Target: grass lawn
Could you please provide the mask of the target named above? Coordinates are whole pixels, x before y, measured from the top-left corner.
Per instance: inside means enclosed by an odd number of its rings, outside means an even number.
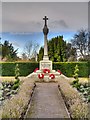
[[[6,77],[0,76],[0,81],[11,81],[15,80],[15,77],[11,76],[4,76]],[[23,76],[21,77],[19,77],[21,81],[23,81],[25,77]]]
[[[79,82],[83,84],[84,83],[89,83],[90,81],[90,79],[88,78],[83,78],[79,77]],[[70,78],[70,82],[69,80],[70,84],[74,79],[75,78]]]

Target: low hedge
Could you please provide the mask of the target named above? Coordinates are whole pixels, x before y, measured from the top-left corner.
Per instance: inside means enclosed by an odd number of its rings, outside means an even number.
[[[89,68],[90,62],[54,62],[53,65],[53,69],[55,70],[59,69],[63,72],[62,73],[68,77],[72,77],[74,73],[74,71],[76,64],[78,65],[79,69],[79,77],[88,77],[89,73],[90,75],[89,71],[90,73]],[[2,66],[2,76],[14,76],[15,74],[14,70],[15,72],[15,65],[18,63],[19,65],[20,72],[20,76],[26,76],[34,71],[35,68],[39,67],[39,63],[35,62],[36,63],[29,62],[3,62],[5,63],[0,63],[0,66]]]
[[[88,118],[89,111],[87,103],[84,102],[81,97],[78,91],[69,84],[68,80],[65,79],[64,76],[61,75],[60,79],[59,77],[58,80],[58,84],[60,92],[61,92],[64,99],[67,107],[71,117],[72,118],[76,119],[75,118],[81,119]]]

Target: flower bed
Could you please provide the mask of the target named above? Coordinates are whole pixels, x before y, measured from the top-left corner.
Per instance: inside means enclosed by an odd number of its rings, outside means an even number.
[[[67,107],[70,113],[71,118],[82,118],[80,119],[84,118],[87,118],[88,114],[88,106],[81,98],[81,97],[76,89],[73,88],[63,76],[61,80],[58,80],[59,88],[65,101]]]
[[[6,81],[4,80],[0,82],[0,103],[2,106],[2,104],[6,99],[10,99],[12,97],[16,94],[17,94],[19,87],[21,83],[19,79],[14,79],[13,81],[11,80],[12,81],[8,80]]]
[[[82,96],[83,100],[88,103],[89,101],[90,103],[90,87],[88,83],[83,83],[85,84],[79,83],[77,84],[72,84],[73,86],[74,87],[79,91]]]
[[[21,113],[25,113],[25,112],[30,100],[30,98],[32,95],[33,90],[34,86],[34,81],[33,80],[29,78],[25,78],[25,80],[20,87],[18,93],[13,97],[9,100],[7,100],[5,101],[2,109],[3,109],[2,116],[2,118],[18,118],[22,117],[23,114]]]

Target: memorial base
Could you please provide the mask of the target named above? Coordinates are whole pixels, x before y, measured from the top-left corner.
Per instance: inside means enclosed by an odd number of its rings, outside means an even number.
[[[40,70],[47,69],[53,70],[52,69],[52,61],[48,60],[44,61],[46,60],[42,60],[41,62],[40,60]]]

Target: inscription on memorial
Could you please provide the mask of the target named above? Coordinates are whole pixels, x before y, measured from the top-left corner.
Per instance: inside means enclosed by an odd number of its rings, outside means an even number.
[[[45,69],[46,68],[52,70],[52,61],[46,61],[48,62],[42,61],[40,61],[40,69]]]
[[[50,69],[51,67],[50,63],[42,63],[41,65],[41,69],[45,69],[46,68]]]

